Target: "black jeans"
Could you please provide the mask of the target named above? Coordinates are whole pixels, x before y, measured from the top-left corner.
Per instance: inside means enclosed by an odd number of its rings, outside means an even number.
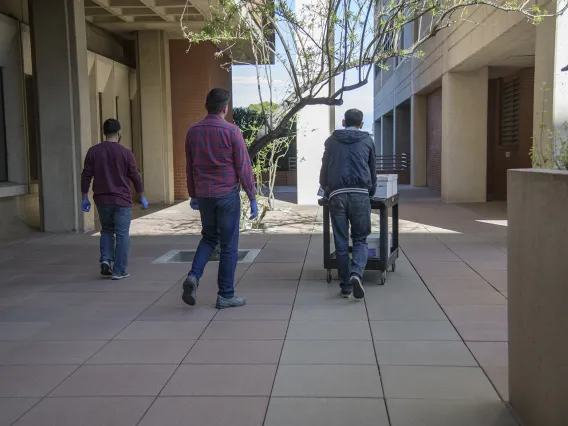
[[[350,276],[354,274],[362,278],[367,263],[368,255],[368,249],[367,238],[371,232],[371,208],[369,195],[364,194],[354,193],[338,194],[330,199],[330,210],[331,220],[334,236],[334,241],[339,270],[340,284],[342,288],[350,288]],[[349,258],[349,227],[351,227],[351,237],[353,244],[351,262]]]

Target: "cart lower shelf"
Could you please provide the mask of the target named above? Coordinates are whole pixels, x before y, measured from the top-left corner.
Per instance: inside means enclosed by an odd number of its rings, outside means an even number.
[[[396,269],[396,261],[399,256],[399,251],[397,247],[391,253],[387,261],[387,265],[386,269],[382,269],[382,263],[379,257],[369,256],[365,270],[370,271],[381,271],[381,276],[378,285],[384,285],[386,281],[386,274],[389,267],[393,273]],[[328,258],[325,266],[327,269],[327,282],[331,284],[332,278],[332,270],[337,270],[338,267],[336,253],[332,252]]]

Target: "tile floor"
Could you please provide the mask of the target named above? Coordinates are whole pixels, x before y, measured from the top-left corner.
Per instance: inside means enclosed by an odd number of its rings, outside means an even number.
[[[367,274],[367,296],[365,302],[337,298],[337,281],[328,286],[322,266],[321,213],[310,207],[291,207],[287,221],[263,234],[242,235],[240,247],[263,249],[253,265],[239,265],[237,292],[249,298],[247,307],[219,312],[214,309],[216,265],[210,265],[201,283],[196,308],[186,307],[178,296],[187,265],[156,265],[151,262],[171,249],[196,248],[199,221],[184,203],[134,220],[129,280],[113,282],[97,277],[97,236],[54,235],[0,244],[0,425],[37,426],[164,425],[231,426],[512,426],[516,424],[506,406],[507,391],[506,228],[478,221],[505,219],[504,204],[444,205],[424,191],[404,192],[401,203],[401,243],[404,253],[384,287],[376,286],[377,273]]]

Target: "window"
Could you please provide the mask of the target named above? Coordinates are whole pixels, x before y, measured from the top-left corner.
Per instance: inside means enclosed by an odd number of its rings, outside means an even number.
[[[37,143],[37,131],[36,108],[36,100],[34,82],[33,76],[29,75],[25,75],[26,112],[28,133],[28,154],[29,176],[30,180],[39,180],[39,155]]]
[[[516,78],[512,80],[504,82],[503,84],[501,96],[501,130],[500,145],[517,145],[519,142],[520,106],[520,95],[521,89],[520,78]]]
[[[3,79],[2,68],[0,68],[0,182],[7,181],[8,179],[7,151],[6,134],[5,112]]]

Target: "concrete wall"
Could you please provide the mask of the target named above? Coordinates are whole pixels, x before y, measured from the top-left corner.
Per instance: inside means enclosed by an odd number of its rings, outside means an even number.
[[[565,399],[568,394],[568,369],[566,363],[568,356],[568,311],[565,304],[568,299],[568,264],[565,259],[568,248],[568,228],[566,224],[566,213],[568,209],[568,172],[545,170],[510,170],[508,176],[508,276],[509,379],[510,403],[525,426],[568,425],[568,406]]]
[[[452,71],[473,71],[484,65],[496,65],[505,58],[519,54],[530,55],[534,54],[535,26],[530,24],[519,14],[501,12],[489,7],[476,7],[468,9],[467,18],[440,32],[434,38],[427,41],[421,48],[424,53],[423,57],[404,61],[393,71],[386,72],[381,78],[382,86],[375,99],[375,119],[385,114],[395,106],[410,98],[413,94],[426,91],[446,73]],[[529,52],[524,48],[529,46]],[[508,50],[509,54],[504,55]]]
[[[204,107],[207,93],[212,89],[217,87],[232,91],[232,73],[225,70],[220,66],[228,60],[224,58],[215,59],[214,55],[217,49],[212,43],[206,42],[195,45],[188,51],[188,42],[184,40],[170,40],[169,44],[170,54],[170,67],[172,94],[171,98],[172,106],[172,125],[174,160],[174,195],[176,200],[183,200],[188,199],[185,166],[185,137],[189,127],[204,118],[207,113]]]
[[[9,181],[21,185],[17,192],[23,194],[0,199],[0,233],[5,234],[18,227],[27,225],[36,228],[41,227],[40,214],[39,186],[37,181],[29,181],[27,135],[28,130],[26,114],[24,76],[34,74],[32,56],[32,43],[28,18],[27,3],[19,0],[1,2],[0,12],[12,16],[14,20],[0,13],[0,65],[3,69],[6,102],[10,107],[6,108],[7,140],[9,152]],[[115,109],[117,95],[119,106],[118,117],[123,125],[123,144],[128,147],[133,146],[131,126],[129,84],[131,69],[117,62],[93,53],[92,50],[112,56],[125,63],[128,58],[123,45],[118,39],[97,28],[92,28],[87,23],[87,43],[89,50],[88,57],[90,110],[91,114],[91,140],[93,144],[99,141],[98,89],[101,85],[105,88],[103,96],[109,117],[118,115]],[[111,72],[101,79],[101,62],[110,63]],[[113,79],[112,84],[107,84],[112,74]]]
[[[0,15],[0,65],[2,69],[4,94],[6,138],[8,157],[8,179],[11,183],[23,185],[27,185],[27,159],[25,117],[23,84],[23,65],[21,59],[21,41],[19,24],[14,20]]]
[[[0,3],[0,14],[2,14],[13,18],[18,21],[22,22],[27,23],[29,22],[28,9],[28,0],[2,0]]]

